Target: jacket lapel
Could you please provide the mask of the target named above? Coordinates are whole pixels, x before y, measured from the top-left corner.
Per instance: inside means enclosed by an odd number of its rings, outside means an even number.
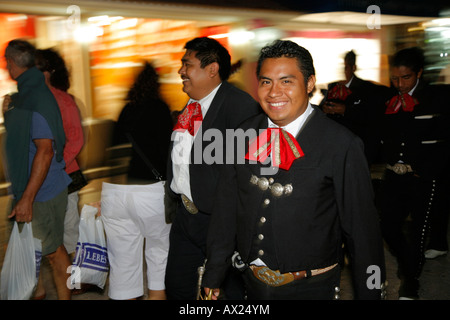
[[[205,130],[211,128],[216,119],[221,106],[223,103],[226,95],[225,92],[226,92],[228,88],[228,84],[225,80],[221,85],[213,99],[209,108],[203,120],[202,125],[203,130]]]

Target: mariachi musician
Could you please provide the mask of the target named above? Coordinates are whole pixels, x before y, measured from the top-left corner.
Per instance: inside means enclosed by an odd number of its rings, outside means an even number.
[[[394,91],[392,98],[388,101],[382,126],[381,147],[383,163],[388,163],[381,191],[381,223],[383,236],[392,252],[398,260],[401,283],[399,291],[399,299],[418,299],[419,277],[423,266],[425,241],[430,218],[448,214],[448,170],[450,150],[449,145],[450,124],[449,119],[450,102],[449,87],[440,85],[427,85],[423,79],[424,55],[421,49],[414,47],[398,51],[393,57],[391,64],[391,80]],[[406,234],[404,226],[408,216],[412,226]]]
[[[208,234],[206,270],[202,280],[206,293],[214,292],[212,299],[220,298],[219,290],[231,260],[237,257],[234,253],[236,246],[240,259],[234,259],[234,264],[242,270],[248,299],[334,299],[339,292],[340,272],[342,265],[342,243],[346,243],[351,258],[355,298],[364,299],[380,299],[384,277],[384,254],[368,167],[364,155],[361,139],[342,126],[331,120],[318,108],[310,104],[309,95],[315,86],[315,73],[312,58],[307,50],[290,41],[279,40],[262,49],[257,67],[258,85],[258,97],[265,113],[248,119],[240,128],[250,136],[253,130],[256,136],[245,144],[245,152],[235,152],[236,158],[234,163],[227,163],[223,169]]]
[[[372,163],[376,161],[377,150],[379,135],[379,123],[384,112],[384,103],[389,97],[389,88],[364,79],[359,78],[355,73],[357,69],[356,60],[356,55],[353,50],[346,53],[344,60],[344,68],[345,80],[331,83],[328,86],[326,97],[321,103],[322,110],[332,119],[345,126],[362,139],[365,147],[365,152],[368,162]]]

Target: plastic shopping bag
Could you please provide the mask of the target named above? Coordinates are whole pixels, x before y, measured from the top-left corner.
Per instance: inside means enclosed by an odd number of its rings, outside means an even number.
[[[39,239],[33,238],[32,227],[31,223],[24,223],[21,233],[19,232],[18,223],[15,221],[9,241],[1,274],[1,289],[0,294],[2,300],[26,300],[30,298],[37,283],[39,275],[41,256],[41,243]]]
[[[106,282],[109,269],[109,264],[106,245],[106,239],[102,220],[96,217],[97,212],[97,208],[89,205],[84,205],[81,211],[79,229],[79,238],[76,251],[75,258],[72,265],[71,275],[71,284],[73,288],[79,288],[81,283],[86,284],[93,284],[103,289]]]

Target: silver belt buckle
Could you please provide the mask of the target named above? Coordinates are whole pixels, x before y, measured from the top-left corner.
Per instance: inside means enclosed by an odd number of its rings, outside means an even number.
[[[402,163],[397,163],[393,166],[388,167],[395,173],[399,175],[403,175],[409,172],[412,172],[412,170],[410,166]]]
[[[393,171],[397,174],[399,175],[403,175],[407,173],[408,170],[407,169],[406,165],[400,163],[396,163],[393,167]]]
[[[194,203],[187,197],[183,194],[181,195],[182,201],[182,202],[185,208],[189,213],[193,214],[197,214],[198,212],[198,210]]]

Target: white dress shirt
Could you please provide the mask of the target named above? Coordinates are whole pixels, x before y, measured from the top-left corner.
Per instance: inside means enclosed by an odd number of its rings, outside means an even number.
[[[172,135],[173,147],[171,154],[173,174],[173,178],[170,186],[173,192],[179,194],[183,194],[192,201],[192,198],[190,186],[190,180],[189,167],[191,155],[191,151],[195,136],[193,136],[186,130],[183,132],[174,131]],[[188,104],[194,102],[198,102],[201,106],[202,115],[204,119],[209,108],[221,84],[219,84],[213,91],[205,97],[197,101],[192,99],[189,100]]]
[[[308,105],[304,113],[297,118],[293,121],[285,126],[281,128],[288,132],[294,137],[298,136],[297,135],[300,131],[309,115],[313,112],[313,109],[310,103],[308,101]],[[268,120],[268,127],[271,128],[278,128],[278,126],[271,121],[269,117]]]

